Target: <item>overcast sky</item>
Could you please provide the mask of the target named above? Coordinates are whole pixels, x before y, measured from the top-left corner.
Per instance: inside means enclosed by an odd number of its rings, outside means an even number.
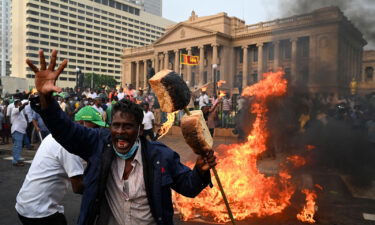
[[[280,17],[278,10],[278,0],[163,0],[163,16],[166,18],[176,22],[179,22],[187,20],[191,14],[192,10],[194,10],[198,16],[206,16],[216,14],[220,12],[226,12],[230,16],[234,16],[245,20],[247,24],[251,24],[269,20],[274,19]]]

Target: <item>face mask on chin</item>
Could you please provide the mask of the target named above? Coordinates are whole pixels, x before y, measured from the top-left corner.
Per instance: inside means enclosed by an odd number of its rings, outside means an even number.
[[[118,152],[116,149],[115,144],[114,146],[114,150],[117,156],[120,157],[120,158],[125,160],[131,158],[139,147],[140,143],[139,138],[140,126],[139,126],[137,135],[136,140],[133,145],[127,153],[123,154]]]

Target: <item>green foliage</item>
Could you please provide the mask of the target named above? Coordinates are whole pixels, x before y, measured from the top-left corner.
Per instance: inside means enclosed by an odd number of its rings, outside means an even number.
[[[91,79],[93,79],[93,83],[92,81],[93,87],[94,89],[98,89],[104,87],[102,86],[107,86],[111,88],[115,88],[116,84],[117,86],[117,81],[111,76],[101,75],[94,73],[89,73],[84,75],[84,81],[83,86],[86,87],[91,87]]]

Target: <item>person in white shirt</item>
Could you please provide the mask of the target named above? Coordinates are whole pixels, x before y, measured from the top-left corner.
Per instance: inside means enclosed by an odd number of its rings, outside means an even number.
[[[143,103],[142,105],[144,112],[143,110],[144,115],[142,124],[144,125],[144,130],[143,135],[147,138],[148,135],[150,139],[154,141],[154,137],[155,138],[153,129],[154,127],[154,122],[155,118],[153,113],[149,110],[149,104],[147,103]]]
[[[118,101],[122,100],[125,96],[125,94],[123,88],[120,88],[118,94],[117,95]]]
[[[19,215],[21,222],[25,225],[33,224],[54,225],[66,225],[67,223],[64,214],[64,208],[61,204],[63,198],[68,188],[69,179],[72,186],[73,192],[82,194],[84,189],[83,182],[83,175],[84,171],[81,158],[66,151],[50,134],[42,142],[36,154],[23,184],[17,196],[15,207]],[[87,105],[75,114],[75,121],[88,128],[96,128],[105,127],[106,125],[101,119],[96,110]]]
[[[24,137],[26,133],[27,123],[24,110],[23,110],[28,103],[29,102],[25,102],[23,105],[20,100],[16,100],[14,103],[15,107],[12,111],[11,116],[11,131],[13,142],[13,146],[12,150],[13,158],[12,162],[14,166],[24,166],[24,162],[20,161],[20,156],[22,149]]]
[[[101,105],[102,101],[102,98],[98,97],[94,99],[94,104],[90,107],[92,107],[99,112],[104,122],[105,120],[106,122],[106,113],[102,107]]]
[[[6,117],[8,117],[8,120],[11,121],[11,116],[12,110],[13,110],[15,106],[14,107],[14,102],[10,104],[9,104],[7,108]]]
[[[64,208],[61,203],[68,188],[69,180],[72,186],[73,192],[78,193],[83,193],[83,181],[82,183],[84,169],[80,157],[79,157],[68,152],[49,134],[42,142],[35,156],[21,188],[17,196],[15,208],[23,225],[24,224],[65,225],[67,224],[64,214]]]
[[[206,92],[204,91],[203,90],[199,98],[199,109],[202,109],[202,107],[207,106],[209,103],[209,98]]]

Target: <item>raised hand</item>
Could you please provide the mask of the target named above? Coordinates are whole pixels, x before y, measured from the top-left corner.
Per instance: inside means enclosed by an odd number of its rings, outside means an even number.
[[[60,65],[57,70],[55,70],[57,54],[57,51],[55,50],[52,51],[50,62],[50,63],[47,69],[46,67],[46,63],[44,55],[43,50],[39,50],[40,65],[40,69],[37,68],[31,61],[32,60],[27,59],[26,62],[31,69],[35,74],[35,86],[37,90],[40,95],[49,95],[53,93],[51,92],[61,92],[61,88],[57,87],[55,84],[59,76],[67,65],[67,60],[65,59]]]

